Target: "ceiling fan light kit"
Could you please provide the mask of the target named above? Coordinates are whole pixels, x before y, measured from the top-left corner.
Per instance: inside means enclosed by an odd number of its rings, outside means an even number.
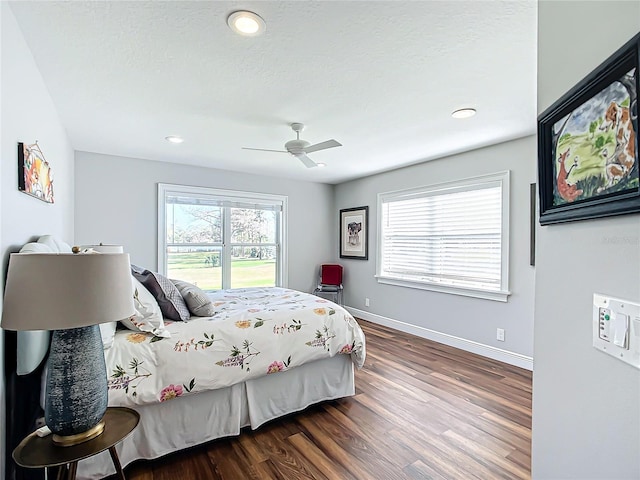
[[[342,146],[343,145],[333,139],[322,142],[312,145],[308,142],[300,139],[300,132],[304,130],[305,126],[301,123],[292,123],[290,126],[296,134],[296,139],[286,142],[284,146],[286,150],[277,150],[256,148],[242,147],[244,149],[249,150],[264,151],[282,153],[289,153],[297,158],[308,168],[320,166],[324,167],[327,164],[318,164],[308,157],[306,154],[330,148]]]
[[[266,23],[260,16],[250,11],[234,11],[227,18],[227,24],[237,34],[245,36],[257,36],[262,34],[266,29]]]

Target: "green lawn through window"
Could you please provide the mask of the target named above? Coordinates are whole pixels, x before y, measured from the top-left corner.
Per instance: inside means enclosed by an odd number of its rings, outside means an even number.
[[[168,253],[168,278],[179,279],[192,283],[204,290],[217,290],[222,288],[222,267],[218,265],[211,265],[218,263],[217,257],[212,263],[212,252],[190,252],[186,253]],[[232,258],[231,267],[231,288],[275,286],[276,270],[276,259],[242,258]]]

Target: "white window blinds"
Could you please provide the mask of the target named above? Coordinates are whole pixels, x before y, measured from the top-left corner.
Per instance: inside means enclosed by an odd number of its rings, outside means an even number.
[[[404,286],[413,284],[441,286],[452,293],[461,293],[450,289],[463,289],[462,294],[468,295],[470,291],[507,292],[506,280],[508,269],[508,172],[506,173],[435,186],[382,194],[379,198],[380,234],[379,240],[378,271],[379,278],[400,280]]]
[[[167,194],[165,202],[169,205],[213,206],[239,208],[272,211],[282,211],[282,200],[271,201],[264,199],[255,200],[251,198],[235,197],[226,197],[221,195],[215,196],[212,194],[204,195],[200,194],[182,195],[175,195]]]

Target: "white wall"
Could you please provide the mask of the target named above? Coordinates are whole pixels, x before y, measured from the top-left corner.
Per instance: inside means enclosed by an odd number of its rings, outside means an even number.
[[[288,287],[309,292],[316,284],[319,264],[335,259],[335,244],[329,240],[335,237],[338,220],[333,208],[333,186],[234,172],[76,151],[76,240],[79,244],[108,243],[123,244],[131,256],[132,262],[151,269],[157,268],[157,183],[168,183],[285,195],[289,196],[288,209]]]
[[[386,322],[390,319],[419,327],[413,328],[397,323],[395,327],[444,342],[451,336],[466,340],[461,343],[454,340],[456,346],[473,350],[479,344],[490,348],[480,348],[479,352],[509,361],[514,359],[501,357],[498,348],[529,358],[532,354],[534,268],[529,265],[529,185],[535,181],[536,137],[529,137],[404,168],[337,185],[335,207],[337,213],[339,209],[369,205],[369,260],[339,259],[345,268],[345,304],[359,310],[354,312],[373,321]],[[510,232],[510,289],[512,294],[506,303],[382,284],[378,283],[374,277],[376,269],[377,193],[450,181],[505,170],[511,171]],[[506,329],[506,342],[496,341],[497,327]],[[370,307],[365,307],[365,298],[371,298]]]
[[[640,371],[592,348],[591,314],[593,292],[597,292],[640,302],[640,218],[638,214],[538,228],[538,260],[536,270],[532,468],[533,479],[640,479]],[[538,60],[538,111],[543,111],[640,30],[640,1],[588,1],[556,2],[541,1],[539,5]]]
[[[7,2],[0,2],[1,28],[1,82],[0,201],[0,247],[2,254],[2,267],[0,271],[0,285],[4,286],[4,279],[9,253],[18,249],[23,244],[43,234],[55,234],[69,241],[73,240],[73,214],[74,200],[73,149],[61,124],[55,107],[44,84],[43,80]],[[17,142],[31,142],[38,140],[46,159],[53,169],[55,204],[48,204],[18,191]],[[4,476],[5,422],[3,417],[0,421],[0,476]],[[4,375],[0,375],[0,416],[5,417]],[[0,366],[4,355],[4,337],[0,343]]]
[[[8,247],[18,248],[32,237],[47,233],[59,235],[70,242],[73,238],[74,175],[73,150],[44,82],[12,13],[6,2],[2,2],[3,21],[2,30],[2,132],[1,159],[2,173],[0,181],[2,185],[2,250],[5,254]],[[53,171],[55,204],[48,204],[18,191],[17,142],[31,143],[37,140]]]
[[[5,378],[4,369],[5,371],[4,356],[4,331],[0,329],[0,426],[6,425],[6,409]],[[6,434],[6,429],[0,427],[0,478],[4,478],[5,474]],[[0,5],[0,50],[5,29],[4,26],[5,9]],[[4,105],[2,91],[3,80],[2,77],[2,63],[0,60],[0,111],[1,113]],[[4,286],[4,268],[2,268],[0,275],[1,286]],[[2,185],[0,181],[0,214],[2,211]],[[2,117],[0,112],[0,142],[2,145]],[[3,295],[0,295],[0,315],[2,314],[3,304]],[[0,219],[0,240],[2,237],[2,223]],[[0,163],[0,174],[3,169]]]

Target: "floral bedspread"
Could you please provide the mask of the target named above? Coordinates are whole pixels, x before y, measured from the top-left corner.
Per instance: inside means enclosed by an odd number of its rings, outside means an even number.
[[[287,289],[274,287],[224,290],[210,294],[218,313],[212,317],[194,317],[188,322],[165,322],[171,338],[162,338],[145,333],[126,330],[118,330],[113,346],[105,351],[108,377],[110,406],[128,406],[163,402],[176,397],[229,386],[252,378],[284,371],[306,363],[340,354],[348,354],[359,369],[365,361],[365,341],[364,334],[355,320],[346,310],[332,302],[309,294]]]

